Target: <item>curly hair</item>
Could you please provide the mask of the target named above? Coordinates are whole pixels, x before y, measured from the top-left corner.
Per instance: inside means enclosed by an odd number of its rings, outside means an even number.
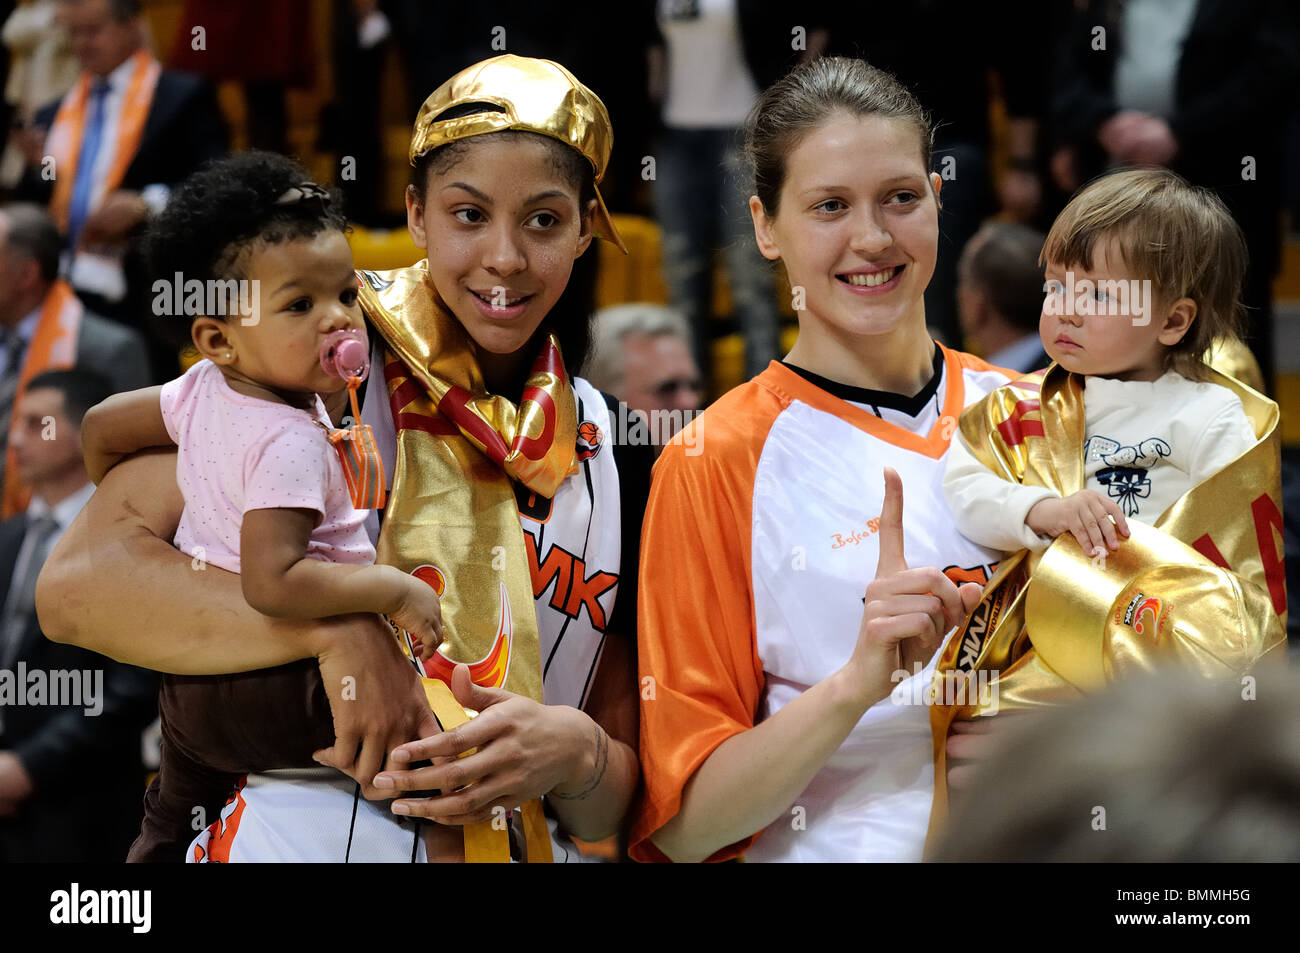
[[[173,191],[164,211],[150,223],[144,238],[144,249],[150,272],[150,282],[196,279],[204,283],[240,278],[249,253],[257,246],[311,238],[328,229],[347,231],[341,193],[336,188],[283,205],[276,202],[295,186],[314,185],[309,174],[294,161],[278,154],[260,151],[245,151],[206,163]],[[159,330],[174,339],[188,340],[189,321],[179,328],[176,318],[159,323]]]

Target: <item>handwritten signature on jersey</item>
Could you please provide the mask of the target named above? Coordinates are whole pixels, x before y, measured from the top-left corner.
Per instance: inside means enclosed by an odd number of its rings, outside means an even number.
[[[880,521],[879,517],[873,517],[867,521],[866,532],[855,530],[848,534],[832,533],[832,550],[840,549],[847,545],[858,545],[877,533]]]

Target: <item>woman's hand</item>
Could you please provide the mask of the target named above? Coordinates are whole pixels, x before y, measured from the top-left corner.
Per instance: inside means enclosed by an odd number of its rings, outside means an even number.
[[[942,571],[932,567],[908,569],[904,553],[902,516],[903,490],[901,479],[894,469],[885,468],[885,496],[879,524],[879,556],[876,576],[866,589],[864,613],[855,650],[846,669],[866,708],[888,695],[893,682],[892,673],[901,670],[911,674],[910,665],[915,661],[927,662],[949,630],[960,623],[979,601],[981,588],[970,582],[958,588]]]
[[[378,789],[372,782],[377,772],[385,768],[387,756],[397,745],[438,732],[438,727],[414,668],[401,651],[387,626],[370,614],[354,619],[365,622],[365,631],[345,630],[332,632],[318,653],[319,668],[334,720],[335,745],[312,754],[318,762],[347,774],[359,783],[366,799],[384,799],[392,796],[391,790]]]
[[[597,756],[601,729],[583,712],[564,706],[547,706],[501,689],[485,688],[473,685],[466,665],[457,665],[451,685],[458,703],[480,714],[449,732],[434,733],[394,749],[391,760],[397,764],[432,759],[432,766],[408,770],[388,770],[374,778],[374,787],[392,796],[408,791],[436,789],[444,793],[438,797],[395,800],[393,813],[428,818],[444,824],[462,825],[493,819],[495,807],[510,810],[551,791],[563,796],[581,792],[601,769]]]
[[[117,245],[125,242],[129,232],[148,219],[150,208],[138,192],[124,189],[118,189],[105,196],[96,210],[86,219],[82,234],[82,243],[87,246],[104,245]]]

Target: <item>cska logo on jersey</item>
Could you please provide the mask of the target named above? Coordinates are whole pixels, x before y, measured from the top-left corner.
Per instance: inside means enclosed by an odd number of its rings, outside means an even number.
[[[510,602],[504,582],[501,582],[499,591],[500,607],[497,629],[492,646],[488,653],[477,661],[468,662],[471,680],[481,687],[500,688],[504,683],[510,659],[513,624]],[[455,666],[460,663],[449,658],[440,646],[424,664],[426,675],[443,681],[450,685]],[[411,573],[431,586],[441,598],[446,590],[446,577],[436,566],[425,564],[416,569]]]
[[[580,462],[590,459],[598,454],[603,444],[603,434],[595,423],[588,421],[584,421],[579,426],[576,443],[577,458]]]

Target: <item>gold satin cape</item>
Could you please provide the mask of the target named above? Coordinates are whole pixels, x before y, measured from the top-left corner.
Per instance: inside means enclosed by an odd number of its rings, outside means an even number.
[[[935,794],[928,839],[932,845],[947,816],[946,741],[952,721],[1069,703],[1126,675],[1172,664],[1212,677],[1243,674],[1267,654],[1276,659],[1284,651],[1286,599],[1282,557],[1279,414],[1277,405],[1237,380],[1210,369],[1210,381],[1236,393],[1254,427],[1258,442],[1231,464],[1191,489],[1159,517],[1154,528],[1129,520],[1133,535],[1106,557],[1089,558],[1068,532],[1041,553],[1019,551],[1000,562],[978,605],[941,654],[931,688]],[[963,412],[959,425],[962,438],[978,460],[1005,480],[1046,488],[1063,497],[1084,489],[1084,380],[1055,365],[999,388]]]
[[[440,595],[445,641],[426,665],[425,693],[445,731],[467,718],[447,688],[455,664],[468,663],[475,684],[501,688],[542,702],[540,647],[530,568],[516,501],[515,480],[530,492],[550,499],[576,466],[577,406],[555,337],[542,346],[518,403],[488,393],[475,357],[475,345],[440,300],[422,263],[390,272],[360,272],[361,308],[388,345],[383,371],[398,439],[392,484],[377,547],[377,561],[416,575],[434,587]],[[506,828],[490,821],[465,827],[466,861],[510,861]],[[550,840],[539,800],[522,806],[529,862],[551,860]]]

